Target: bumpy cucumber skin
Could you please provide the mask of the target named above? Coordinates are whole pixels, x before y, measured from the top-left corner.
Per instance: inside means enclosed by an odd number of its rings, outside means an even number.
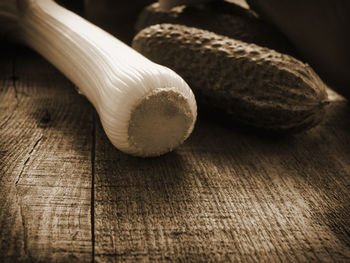
[[[179,6],[166,11],[159,8],[159,3],[154,3],[144,8],[140,14],[136,23],[135,28],[137,32],[148,26],[162,23],[181,24],[214,32],[218,34],[250,43],[254,43],[261,46],[270,48],[282,53],[288,54],[299,58],[297,53],[285,36],[280,33],[276,28],[259,19],[253,11],[225,1],[215,1],[191,6]]]
[[[270,49],[236,40],[207,31],[182,25],[164,24],[159,24],[145,28],[135,36],[132,45],[135,49],[153,61],[171,68],[185,79],[193,90],[198,102],[204,105],[209,105],[224,111],[234,117],[239,123],[264,130],[287,133],[304,131],[318,124],[323,118],[326,104],[328,103],[325,85],[314,71],[307,65],[288,55],[282,54]]]

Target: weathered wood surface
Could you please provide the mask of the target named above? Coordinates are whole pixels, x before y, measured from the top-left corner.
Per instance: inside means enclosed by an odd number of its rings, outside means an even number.
[[[326,121],[318,127],[306,133],[284,138],[269,138],[242,131],[214,120],[200,117],[193,134],[178,150],[159,158],[141,159],[125,155],[111,145],[104,134],[95,112],[86,99],[75,92],[72,84],[40,57],[27,49],[16,47],[15,51],[5,47],[0,50],[0,262],[136,262],[313,262],[350,262],[350,107],[345,100],[335,101],[330,105]]]
[[[83,97],[77,95],[71,83],[40,57],[27,49],[17,48],[17,53],[7,47],[2,47],[0,53],[0,190],[0,262],[14,262],[18,261],[29,262],[62,262],[87,261],[91,260],[92,243],[91,238],[91,215],[90,211],[91,195],[91,160],[93,120],[93,111]]]

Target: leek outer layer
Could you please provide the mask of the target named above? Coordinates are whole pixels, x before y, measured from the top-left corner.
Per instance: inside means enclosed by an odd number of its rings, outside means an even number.
[[[8,11],[12,12],[11,17],[17,17],[12,24],[17,28],[15,37],[34,49],[54,65],[76,85],[81,93],[85,95],[97,111],[106,134],[114,146],[126,153],[138,156],[155,156],[169,152],[184,142],[193,129],[197,113],[197,107],[193,93],[185,81],[173,71],[168,68],[154,63],[114,37],[75,14],[58,5],[51,0],[21,0],[10,1]]]

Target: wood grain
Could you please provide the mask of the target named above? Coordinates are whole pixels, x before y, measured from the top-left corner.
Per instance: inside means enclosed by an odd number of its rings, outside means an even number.
[[[78,95],[70,82],[39,56],[23,47],[1,47],[0,62],[0,262],[215,262],[350,262],[350,107],[347,101],[335,96],[327,111],[325,123],[308,132],[288,137],[263,136],[239,129],[225,119],[201,114],[191,137],[176,151],[158,158],[142,159],[125,155],[113,147],[106,137],[94,110],[84,97]]]
[[[0,138],[0,183],[1,187],[0,200],[0,262],[59,262],[90,261],[92,251],[90,214],[91,190],[91,149],[93,122],[91,108],[84,98],[76,93],[71,83],[38,55],[20,47],[12,48],[8,46],[1,49],[0,64],[0,105],[1,109],[0,122],[1,127]]]
[[[306,133],[284,138],[269,138],[242,132],[229,125],[223,126],[212,120],[200,119],[190,139],[176,151],[165,156],[153,159],[138,159],[121,154],[107,143],[101,127],[97,127],[95,166],[95,222],[96,262],[236,262],[350,262],[350,238],[349,234],[350,206],[349,192],[350,186],[350,134],[349,105],[343,100],[332,102],[328,112],[327,121],[322,125]]]

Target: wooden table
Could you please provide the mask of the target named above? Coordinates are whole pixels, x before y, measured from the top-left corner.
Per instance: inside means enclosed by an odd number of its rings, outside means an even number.
[[[72,83],[37,54],[24,47],[5,45],[0,50],[0,262],[208,262],[350,262],[350,107],[344,99],[335,96],[328,109],[325,121],[319,126],[305,133],[281,138],[270,137],[249,133],[200,115],[192,136],[178,150],[158,158],[142,159],[125,155],[113,147],[105,135],[95,111],[86,99],[77,93]]]

